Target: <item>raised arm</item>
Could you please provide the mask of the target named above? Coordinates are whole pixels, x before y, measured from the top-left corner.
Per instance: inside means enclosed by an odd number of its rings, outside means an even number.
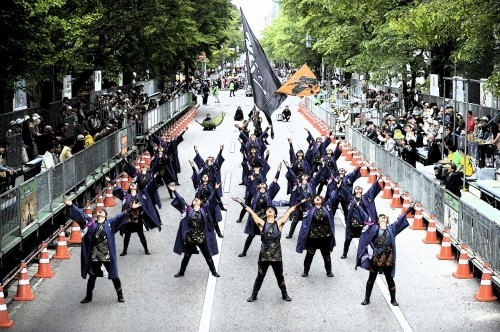
[[[286,211],[282,217],[277,220],[278,225],[281,229],[288,220],[291,214],[291,213],[295,211],[299,205],[309,200],[309,198],[307,198],[302,200],[297,204],[292,206]]]
[[[171,203],[172,206],[176,208],[179,212],[183,213],[187,208],[187,205],[185,201],[181,195],[176,191],[176,187],[175,184],[172,183],[168,185],[168,189],[169,189],[174,193],[175,197],[175,198]]]
[[[65,200],[66,205],[69,209],[67,214],[69,218],[75,221],[79,224],[80,227],[85,228],[86,224],[93,221],[93,218],[90,217],[83,212],[83,211],[73,204],[71,200]]]
[[[265,222],[249,207],[238,197],[232,197],[233,200],[241,205],[251,216],[253,220],[258,226],[260,230],[262,230]]]
[[[199,169],[203,169],[206,165],[205,161],[203,159],[200,155],[197,149],[197,147],[196,145],[194,146],[195,156],[193,160],[196,165],[198,168]]]

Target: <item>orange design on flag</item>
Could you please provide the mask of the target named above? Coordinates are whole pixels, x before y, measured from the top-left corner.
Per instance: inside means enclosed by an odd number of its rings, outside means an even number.
[[[305,63],[301,68],[290,77],[276,92],[288,95],[299,96],[308,96],[316,94],[320,91],[320,87],[317,79],[314,74]]]

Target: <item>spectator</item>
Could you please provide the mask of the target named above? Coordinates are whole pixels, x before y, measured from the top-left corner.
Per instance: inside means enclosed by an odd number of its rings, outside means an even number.
[[[14,187],[15,183],[15,179],[18,173],[12,168],[6,165],[6,155],[8,151],[9,144],[6,142],[0,142],[0,193],[7,191]]]
[[[9,128],[6,133],[6,138],[13,136],[17,134],[21,133],[19,126],[15,120],[11,120],[9,124]]]
[[[78,135],[72,150],[73,155],[74,155],[81,151],[85,149],[85,136],[81,134],[79,135]]]
[[[68,132],[69,126],[70,126],[68,122],[58,123],[56,130],[54,134],[57,140],[62,141],[63,141],[68,138]]]
[[[84,133],[85,145],[84,143],[85,148],[87,148],[95,144],[95,142],[93,137],[91,134],[87,132],[88,133]]]
[[[446,126],[453,126],[453,108],[450,104],[445,107],[445,111],[443,117],[443,125]]]
[[[416,166],[417,157],[416,142],[413,140],[409,140],[407,145],[404,148],[402,152],[402,159],[415,168]]]
[[[55,139],[55,135],[53,134],[53,130],[51,126],[45,126],[44,131],[37,139],[38,150],[38,154],[41,155],[45,154],[45,153],[50,142],[53,142]]]
[[[36,155],[37,157],[38,153],[38,152],[36,144],[34,138],[34,125],[33,120],[30,116],[26,115],[23,122],[22,127],[22,136],[23,142],[26,148],[27,155],[29,160],[33,160]]]
[[[394,116],[390,115],[387,117],[389,129],[392,134],[394,134],[394,131],[397,129],[401,130],[402,128],[400,124],[399,124]]]
[[[462,116],[462,114],[458,113],[456,115],[455,134],[460,135],[466,134],[465,133],[465,131],[466,123]]]
[[[432,165],[438,162],[441,158],[441,153],[440,148],[437,142],[435,142],[435,136],[431,133],[430,132],[427,136],[427,158],[425,164],[428,165]]]
[[[60,111],[61,115],[63,118],[67,116],[71,107],[69,104],[69,99],[68,97],[64,97],[63,100],[63,102],[60,108]]]
[[[379,144],[380,142],[379,138],[378,137],[377,131],[373,122],[372,121],[368,121],[364,124],[366,125],[365,132],[364,134],[371,140],[376,144]]]
[[[40,135],[40,127],[39,127],[42,120],[43,120],[41,116],[36,113],[35,113],[31,116],[33,120],[33,136],[35,137]]]
[[[287,104],[282,112],[283,121],[284,121],[288,122],[291,116],[291,112],[288,105]]]
[[[459,198],[461,197],[461,189],[463,182],[463,178],[464,174],[462,172],[458,171],[457,172],[457,167],[456,165],[452,163],[448,169],[448,173],[446,178],[445,189],[449,191]]]
[[[475,123],[474,118],[472,114],[472,111],[468,111],[467,120],[467,134],[472,134],[474,131]]]
[[[478,139],[483,141],[487,141],[490,137],[491,133],[488,125],[488,121],[489,121],[488,117],[484,116],[480,119],[480,131],[478,134]]]
[[[63,162],[68,159],[72,157],[72,148],[75,143],[75,139],[73,138],[69,138],[65,140],[64,143],[62,150],[59,156],[60,163],[61,162]]]
[[[42,158],[41,171],[43,172],[52,168],[59,162],[58,152],[60,151],[60,145],[58,142],[54,141],[50,142],[45,153]]]
[[[395,141],[394,141],[392,132],[388,129],[384,129],[383,134],[384,135],[378,137],[380,141],[384,143],[383,145],[384,149],[385,150],[391,154],[396,156],[397,154],[396,150],[395,149]]]

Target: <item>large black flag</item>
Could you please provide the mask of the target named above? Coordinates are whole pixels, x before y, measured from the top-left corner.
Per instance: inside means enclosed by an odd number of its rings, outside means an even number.
[[[257,107],[263,111],[269,124],[272,124],[271,115],[287,97],[287,95],[275,92],[281,87],[281,83],[273,71],[261,46],[250,28],[240,7],[240,9],[243,25],[243,29],[246,47],[246,61],[249,83],[252,85],[254,102]],[[272,130],[272,137],[274,136]]]

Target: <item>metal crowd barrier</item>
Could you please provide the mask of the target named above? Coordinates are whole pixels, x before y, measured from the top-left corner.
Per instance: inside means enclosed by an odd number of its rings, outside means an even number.
[[[414,200],[422,203],[424,210],[431,214],[435,215],[438,228],[442,229],[446,227],[450,228],[452,240],[457,243],[466,243],[476,257],[483,261],[489,261],[496,274],[500,276],[500,225],[497,221],[489,219],[479,211],[456,197],[437,183],[427,177],[400,158],[392,155],[386,151],[380,146],[374,143],[361,133],[351,127],[346,128],[346,140],[368,161],[374,163],[379,170],[405,192],[409,192]]]
[[[139,126],[137,135],[141,135],[145,133],[154,129],[154,127],[163,122],[169,121],[173,118],[188,106],[190,105],[191,96],[190,93],[186,93],[150,111],[144,114],[143,117],[142,127]]]
[[[132,123],[103,138],[90,147],[81,151],[65,161],[58,164],[54,167],[27,180],[16,187],[0,196],[0,257],[21,242],[22,238],[30,234],[64,207],[62,198],[69,195],[75,197],[79,195],[84,189],[101,178],[103,173],[107,172],[130,147],[134,145],[140,132],[136,128],[136,124]],[[147,119],[142,128],[150,129],[171,119],[190,105],[190,93],[180,96],[156,109],[145,114]]]

